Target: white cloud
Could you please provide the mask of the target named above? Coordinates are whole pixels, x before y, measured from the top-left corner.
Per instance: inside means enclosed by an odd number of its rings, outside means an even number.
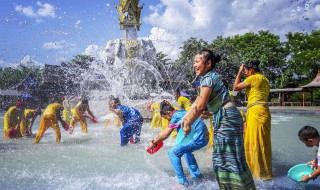
[[[150,37],[154,42],[156,48],[166,48],[164,45],[165,41],[171,43],[172,49],[178,49],[181,45],[180,41],[184,41],[192,36],[210,42],[217,36],[232,36],[237,34],[241,35],[250,32],[257,32],[261,30],[269,30],[270,32],[280,36],[284,40],[285,33],[292,32],[310,32],[315,29],[319,29],[320,25],[320,6],[317,0],[300,1],[284,0],[249,0],[245,1],[241,0],[228,1],[214,0],[209,1],[207,0],[161,0],[159,4],[154,6],[149,6],[151,14],[143,18],[143,21],[153,26]],[[169,54],[178,52],[170,50]],[[163,39],[163,43],[159,42]]]
[[[24,7],[23,7],[20,5],[16,5],[15,8],[16,11],[21,13],[22,14],[27,15],[25,16],[35,17],[36,15],[33,9],[34,8],[30,6]]]
[[[155,47],[158,52],[161,51],[167,55],[168,55],[170,59],[174,60],[178,58],[177,57],[180,51],[177,49],[176,44],[181,44],[183,41],[183,39],[179,38],[174,34],[167,30],[162,28],[155,27],[151,29],[151,34],[149,37],[149,38],[153,43]]]
[[[40,8],[38,9],[37,14],[42,17],[49,17],[54,18],[56,17],[55,12],[55,8],[54,6],[47,3],[42,4],[42,3],[38,1],[37,4]]]
[[[0,60],[0,64],[4,64],[6,63],[2,60]]]
[[[38,1],[37,1],[36,5],[39,7],[35,8],[30,6],[23,7],[22,5],[17,5],[15,6],[15,10],[23,15],[28,16],[26,17],[31,17],[35,18],[37,22],[41,22],[42,20],[42,18],[49,17],[54,18],[56,17],[55,10],[56,9],[53,5],[46,3],[44,3],[44,4]]]
[[[50,42],[45,42],[43,45],[44,48],[47,49],[56,49],[54,50],[65,48],[67,45],[65,41],[66,40],[60,40],[62,41]]]

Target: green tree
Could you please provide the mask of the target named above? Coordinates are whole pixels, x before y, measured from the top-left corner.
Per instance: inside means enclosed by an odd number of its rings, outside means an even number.
[[[74,56],[74,58],[70,61],[73,63],[85,69],[89,67],[89,66],[95,59],[94,57],[87,55],[77,54],[79,55]]]
[[[197,52],[203,48],[207,48],[208,47],[208,43],[202,39],[198,40],[197,39],[192,37],[193,38],[189,38],[187,41],[183,42],[182,46],[179,48],[182,50],[178,59],[179,60],[176,60],[174,64],[176,68],[180,69],[182,73],[183,72],[187,74],[186,75],[188,81],[192,81],[195,76],[193,71],[193,67],[194,57]]]
[[[320,68],[320,30],[315,30],[310,34],[297,32],[293,34],[290,32],[286,35],[287,41],[285,44],[287,48],[290,53],[288,57],[288,62],[287,60],[288,65],[286,73],[288,78],[285,78],[293,84],[291,85],[298,86],[304,85],[309,82],[316,76],[317,72]]]
[[[233,39],[234,47],[235,45],[236,56],[240,56],[234,60],[241,62],[235,63],[239,66],[247,61],[252,60],[258,59],[261,63],[260,67],[263,74],[268,78],[270,82],[271,88],[279,87],[279,80],[281,80],[280,76],[282,76],[285,68],[286,68],[286,58],[288,54],[287,50],[284,46],[282,42],[280,42],[280,37],[276,35],[272,34],[268,31],[259,31],[258,34],[252,33],[247,33],[242,36],[236,35]]]

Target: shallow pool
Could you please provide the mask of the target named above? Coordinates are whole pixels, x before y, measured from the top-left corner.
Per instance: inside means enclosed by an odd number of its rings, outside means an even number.
[[[144,149],[148,142],[158,134],[159,130],[151,130],[148,122],[143,125],[141,143],[136,145],[129,144],[125,147],[119,147],[119,130],[112,127],[105,129],[103,121],[96,124],[89,123],[88,134],[82,135],[79,125],[75,130],[74,134],[70,135],[61,128],[63,142],[59,144],[55,143],[55,135],[52,129],[48,130],[38,145],[32,145],[34,137],[24,137],[20,139],[5,141],[1,134],[0,143],[1,166],[0,171],[0,189],[42,189],[64,189],[68,190],[87,189],[149,189],[180,189],[167,156],[167,150],[174,144],[171,139],[167,139],[163,148],[153,155],[146,153]],[[273,167],[275,178],[269,181],[255,180],[257,189],[298,189],[297,185],[287,178],[287,172],[291,166],[313,160],[316,148],[307,148],[297,137],[298,131],[305,125],[315,126],[320,132],[320,118],[318,114],[288,113],[273,112],[272,118]],[[219,189],[213,174],[211,156],[212,151],[205,148],[195,153],[195,154],[204,177],[200,180],[192,181],[189,189]],[[320,189],[320,183],[317,179],[313,184],[303,187],[307,189]],[[32,131],[36,134],[40,118],[38,117]],[[0,125],[3,126],[3,113],[0,119]],[[0,131],[3,135],[3,127]]]

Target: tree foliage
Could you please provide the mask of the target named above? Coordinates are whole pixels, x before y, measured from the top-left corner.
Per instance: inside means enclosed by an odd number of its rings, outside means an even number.
[[[320,30],[316,30],[310,34],[298,33],[300,32],[294,33],[289,32],[286,36],[288,41],[284,43],[286,47],[290,53],[287,62],[288,66],[286,71],[286,75],[288,79],[288,84],[289,82],[294,86],[298,86],[307,84],[309,82],[316,76],[317,72],[320,68]]]

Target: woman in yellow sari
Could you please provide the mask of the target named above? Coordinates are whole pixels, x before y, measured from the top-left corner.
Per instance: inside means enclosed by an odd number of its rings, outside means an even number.
[[[247,110],[246,119],[246,123],[247,127],[244,136],[244,140],[246,159],[249,167],[251,171],[254,178],[259,178],[263,180],[267,180],[272,179],[273,175],[272,170],[272,159],[271,136],[271,115],[267,104],[270,88],[269,82],[266,77],[259,73],[259,68],[260,60],[253,60],[255,61],[250,61],[240,67],[233,87],[235,91],[246,89],[246,94],[248,98]],[[241,77],[243,71],[247,78],[241,83]]]

